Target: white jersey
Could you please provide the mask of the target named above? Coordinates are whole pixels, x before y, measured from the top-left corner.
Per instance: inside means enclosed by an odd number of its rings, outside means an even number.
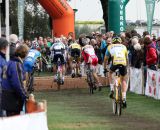
[[[59,43],[55,43],[51,46],[50,50],[52,51],[61,50],[65,50],[65,45],[61,42],[57,42]]]
[[[95,51],[93,47],[94,46],[88,45],[87,44],[84,48],[84,52],[90,55],[91,57],[91,55],[95,55]]]
[[[54,43],[51,47],[50,49],[51,51],[51,56],[53,59],[54,55],[64,55],[62,56],[66,57],[66,49],[65,45],[61,42],[56,42],[58,43]]]

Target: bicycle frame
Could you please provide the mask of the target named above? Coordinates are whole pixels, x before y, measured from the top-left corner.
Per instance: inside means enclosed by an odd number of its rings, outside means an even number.
[[[115,98],[113,99],[112,100],[113,113],[118,115],[119,117],[121,115],[122,111],[122,97],[121,82],[119,72],[120,71],[115,72],[117,73],[115,79],[114,87],[115,89]]]
[[[95,81],[93,76],[93,72],[90,68],[90,64],[87,64],[87,71],[86,72],[87,76],[87,80],[89,87],[89,93],[92,94],[95,92],[93,91],[95,87]]]
[[[36,61],[34,66],[33,67],[33,71],[29,73],[28,74],[27,88],[29,88],[27,90],[30,95],[33,91],[34,93],[34,85],[33,87],[34,79],[34,74],[36,70],[38,73],[38,77],[39,75],[39,69],[40,71],[39,63],[40,62]]]

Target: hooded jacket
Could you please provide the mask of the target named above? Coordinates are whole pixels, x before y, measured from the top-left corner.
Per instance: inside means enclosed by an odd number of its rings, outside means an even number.
[[[158,59],[157,54],[156,48],[153,43],[151,44],[149,44],[146,48],[146,64],[150,66],[151,65],[156,65],[157,63],[157,57]]]

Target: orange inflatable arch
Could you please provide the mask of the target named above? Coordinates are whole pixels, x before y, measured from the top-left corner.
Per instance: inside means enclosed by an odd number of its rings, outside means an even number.
[[[45,9],[52,19],[52,23],[53,35],[56,37],[60,37],[61,35],[68,36],[68,35],[71,31],[75,36],[74,29],[74,12],[73,10],[69,5],[66,0],[38,0],[38,1],[43,7]]]

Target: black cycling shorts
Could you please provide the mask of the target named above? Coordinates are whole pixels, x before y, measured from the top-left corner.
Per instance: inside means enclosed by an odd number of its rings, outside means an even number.
[[[80,49],[76,48],[72,49],[71,50],[71,57],[76,57],[74,56],[80,57]]]
[[[118,69],[119,69],[119,72],[121,76],[125,76],[127,73],[127,67],[123,65],[111,65],[110,70],[114,72]]]
[[[65,64],[66,62],[66,61],[63,55],[61,54],[57,54],[55,55],[54,56],[54,57],[52,61],[53,64],[57,64],[58,63],[58,59],[60,59],[61,64]]]

